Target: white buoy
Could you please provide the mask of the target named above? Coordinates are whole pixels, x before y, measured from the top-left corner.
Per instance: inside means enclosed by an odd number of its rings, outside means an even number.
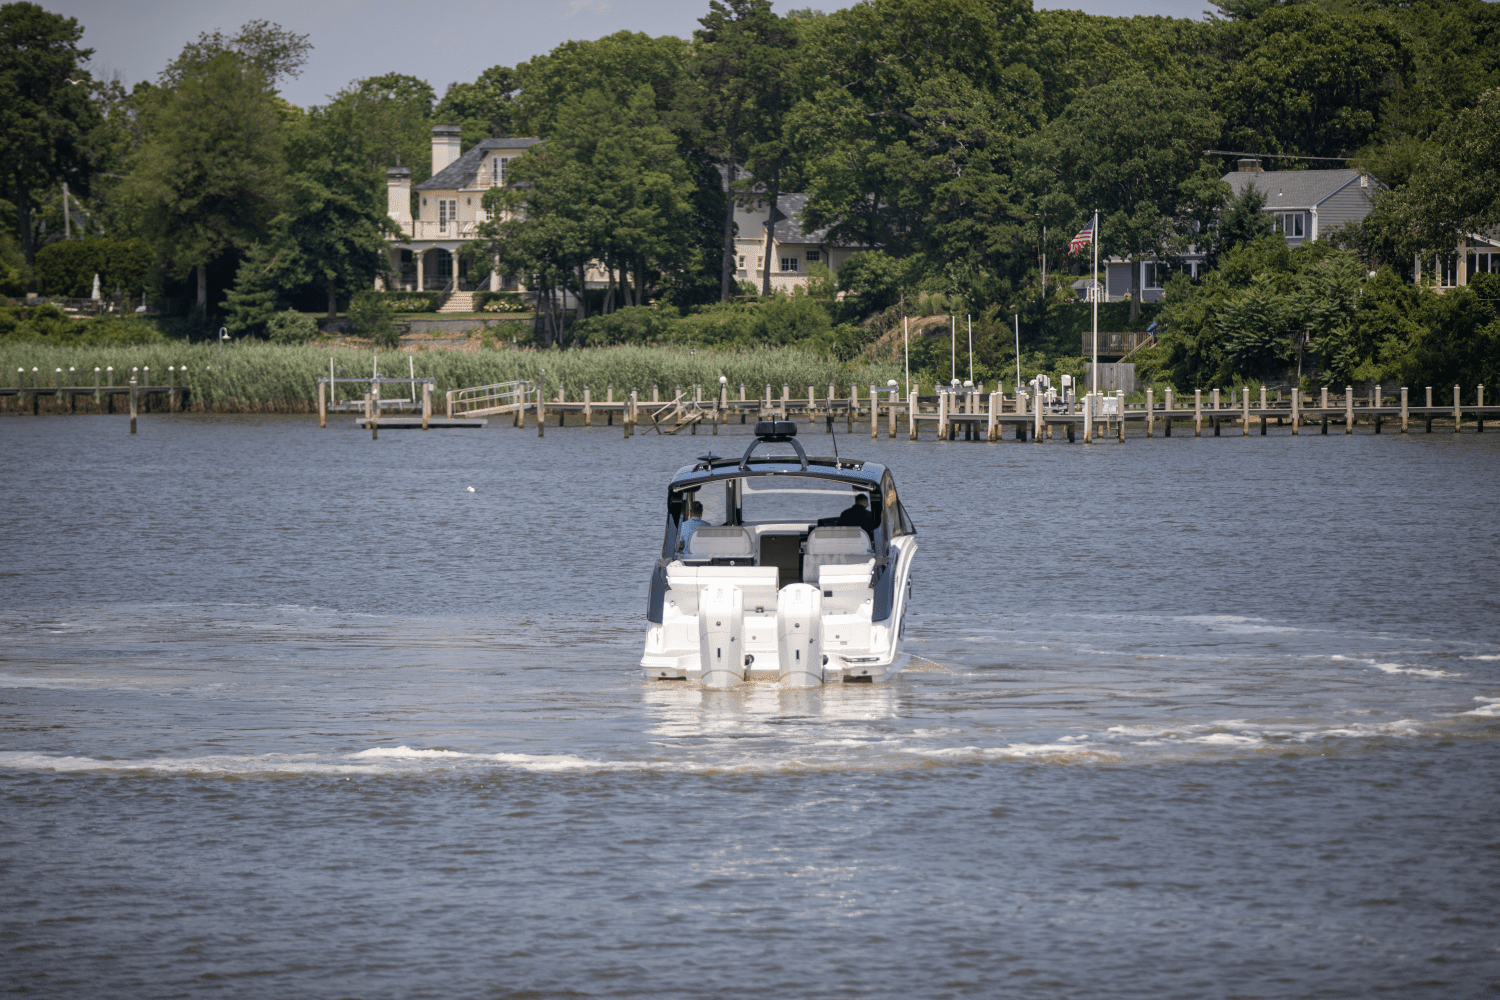
[[[472,493],[476,491],[474,487],[470,486],[471,487],[467,487],[467,491]]]

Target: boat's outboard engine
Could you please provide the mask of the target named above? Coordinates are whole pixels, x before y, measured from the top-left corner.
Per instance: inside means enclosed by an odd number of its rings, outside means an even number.
[[[743,596],[740,588],[725,584],[711,584],[701,589],[698,609],[701,673],[701,685],[711,688],[726,688],[738,686],[744,681],[745,667],[744,643],[742,639],[743,619]]]
[[[821,605],[822,593],[819,588],[804,583],[788,584],[779,591],[777,605],[778,652],[781,684],[788,687],[815,687],[823,684],[823,656],[821,630],[822,614]]]

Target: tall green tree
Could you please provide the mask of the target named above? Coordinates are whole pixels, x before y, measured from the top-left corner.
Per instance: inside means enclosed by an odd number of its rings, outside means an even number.
[[[729,197],[725,203],[720,300],[728,301],[734,290],[735,229],[734,208],[737,201],[754,203],[764,197],[770,206],[767,245],[776,219],[780,180],[788,159],[783,126],[791,101],[791,52],[798,42],[793,28],[773,12],[769,0],[710,0],[710,13],[700,19],[701,28],[695,31],[692,58],[697,90],[685,100],[702,124],[703,143],[722,168]],[[741,181],[739,173],[753,155],[760,173]],[[769,291],[770,252],[765,255],[764,289]]]
[[[28,268],[33,264],[40,237],[36,209],[39,194],[66,182],[79,194],[86,192],[92,171],[86,137],[98,125],[98,112],[88,97],[93,82],[81,65],[89,60],[93,50],[78,47],[84,31],[75,19],[52,14],[34,4],[22,2],[0,5],[0,183],[12,208],[16,233]],[[34,278],[27,287],[35,290]]]
[[[1048,128],[1040,146],[1054,176],[1075,202],[1081,218],[1097,207],[1101,219],[1100,248],[1104,252],[1135,261],[1179,255],[1194,241],[1194,201],[1200,202],[1218,181],[1217,169],[1203,160],[1203,151],[1218,133],[1221,125],[1203,95],[1158,84],[1143,76],[1131,76],[1096,87],[1066,109]],[[1140,268],[1132,267],[1131,320],[1140,316]]]
[[[157,246],[169,274],[197,273],[197,310],[204,315],[208,308],[207,265],[227,254],[241,251],[260,239],[279,210],[285,172],[281,114],[266,77],[253,63],[235,52],[224,51],[183,71],[173,87],[160,90],[143,113],[148,138],[133,156],[127,183],[141,226]]]

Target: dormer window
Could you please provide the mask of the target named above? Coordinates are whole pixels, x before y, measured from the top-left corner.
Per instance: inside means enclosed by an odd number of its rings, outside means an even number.
[[[492,186],[504,185],[507,181],[507,173],[508,163],[511,157],[500,157],[498,156],[491,159],[491,182]]]

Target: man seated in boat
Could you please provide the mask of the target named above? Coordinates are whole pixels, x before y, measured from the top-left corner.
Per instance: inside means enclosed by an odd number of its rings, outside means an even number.
[[[708,522],[702,517],[705,508],[701,502],[695,500],[691,502],[690,511],[691,517],[682,524],[679,530],[679,538],[682,546],[685,550],[693,533],[699,528],[708,526]]]
[[[873,538],[873,531],[878,525],[878,521],[870,510],[868,497],[863,493],[857,493],[853,505],[841,512],[838,522],[839,526],[853,526],[862,528]]]

